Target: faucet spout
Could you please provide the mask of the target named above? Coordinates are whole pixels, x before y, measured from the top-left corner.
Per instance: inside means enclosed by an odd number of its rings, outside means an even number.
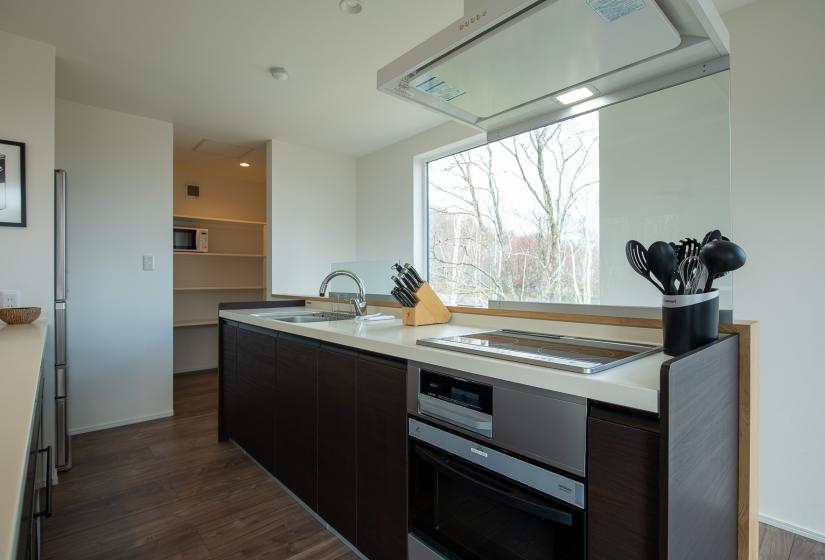
[[[319,289],[319,295],[323,298],[326,294],[329,282],[335,277],[340,276],[345,276],[352,279],[357,285],[358,289],[358,295],[351,300],[357,316],[361,316],[365,315],[367,310],[366,293],[365,287],[363,281],[353,272],[345,270],[337,270],[330,273],[323,279]]]

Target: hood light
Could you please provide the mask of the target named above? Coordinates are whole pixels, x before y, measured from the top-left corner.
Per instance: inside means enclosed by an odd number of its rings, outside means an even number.
[[[596,93],[592,88],[585,86],[571,90],[556,96],[556,100],[563,104],[568,105],[593,97]]]
[[[239,165],[242,167],[246,168],[250,167],[250,163],[246,162],[241,162]]]

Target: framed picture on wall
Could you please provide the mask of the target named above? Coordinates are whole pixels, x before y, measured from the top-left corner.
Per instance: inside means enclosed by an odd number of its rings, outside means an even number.
[[[25,189],[25,143],[4,140],[0,139],[0,226],[26,227]]]

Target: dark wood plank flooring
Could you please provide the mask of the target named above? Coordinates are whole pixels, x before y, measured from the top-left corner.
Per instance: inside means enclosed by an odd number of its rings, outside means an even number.
[[[337,560],[356,558],[346,546],[284,492],[281,486],[231,442],[217,443],[217,375],[215,371],[175,376],[174,383],[175,417],[75,436],[73,470],[60,474],[60,483],[54,489],[54,515],[44,523],[43,559],[127,559],[177,560],[244,559]]]
[[[175,417],[80,435],[74,438],[74,469],[60,475],[60,484],[54,488],[54,515],[44,523],[43,559],[124,560],[220,560],[229,559],[352,560],[356,555],[284,492],[278,484],[231,442],[217,443],[217,371],[175,376],[174,383]],[[825,544],[764,525],[760,525],[760,560],[825,560]]]

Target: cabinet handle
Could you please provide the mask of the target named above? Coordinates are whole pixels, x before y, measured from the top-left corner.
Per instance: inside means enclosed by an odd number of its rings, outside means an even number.
[[[45,474],[46,476],[46,507],[44,511],[39,511],[32,516],[36,518],[44,517],[48,518],[52,516],[52,480],[51,476],[52,454],[52,446],[48,446],[47,448],[38,450],[38,454],[44,452],[47,454]]]

